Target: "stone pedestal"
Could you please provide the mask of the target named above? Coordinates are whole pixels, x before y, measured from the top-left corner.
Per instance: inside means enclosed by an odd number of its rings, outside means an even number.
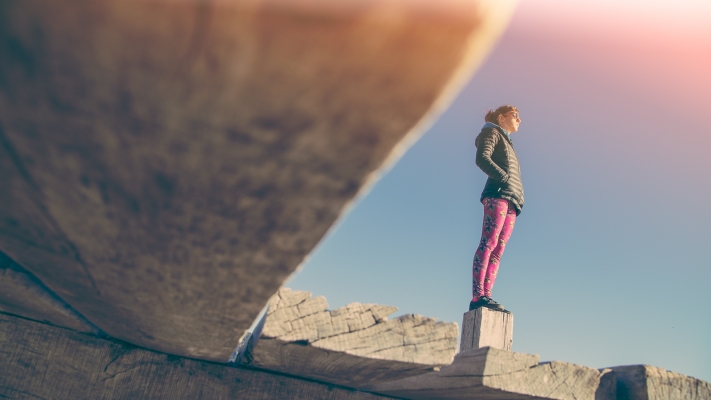
[[[464,313],[462,327],[462,333],[460,347],[460,352],[489,346],[491,347],[510,351],[512,346],[513,330],[513,314],[507,312],[495,311],[485,308],[481,308]]]

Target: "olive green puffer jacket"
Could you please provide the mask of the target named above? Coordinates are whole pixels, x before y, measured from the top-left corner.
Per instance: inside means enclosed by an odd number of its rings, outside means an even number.
[[[481,202],[486,197],[507,199],[511,201],[516,208],[517,215],[521,213],[524,202],[524,190],[521,178],[519,162],[511,140],[497,124],[486,123],[477,138],[475,144],[477,148],[476,157],[476,164],[488,177],[487,181],[481,196]]]

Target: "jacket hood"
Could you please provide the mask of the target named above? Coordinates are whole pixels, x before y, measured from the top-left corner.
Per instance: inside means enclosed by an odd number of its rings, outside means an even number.
[[[496,124],[490,122],[486,122],[482,128],[483,131],[483,129],[492,128],[497,128],[499,129],[508,136],[509,134],[509,132],[503,128]]]

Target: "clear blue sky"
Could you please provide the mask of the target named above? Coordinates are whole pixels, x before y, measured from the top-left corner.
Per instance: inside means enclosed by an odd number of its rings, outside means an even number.
[[[687,1],[688,11],[677,10],[676,18],[655,25],[654,13],[642,13],[638,20],[615,14],[617,24],[605,24],[604,17],[615,10],[613,6],[600,7],[577,23],[574,14],[555,12],[556,1],[523,2],[501,42],[449,109],[315,250],[302,269],[285,286],[326,296],[332,309],[354,301],[398,306],[399,314],[414,313],[460,323],[471,296],[471,260],[480,235],[482,212],[479,196],[486,177],[474,164],[474,139],[480,130],[486,108],[511,103],[521,110],[522,125],[513,138],[522,168],[527,201],[504,255],[493,297],[515,313],[514,351],[540,354],[543,360],[560,360],[596,367],[646,363],[711,381],[711,201],[711,35],[701,27],[679,31],[686,12],[690,21],[709,21],[697,14],[710,11],[706,3]],[[623,8],[628,14],[638,2],[628,1]]]

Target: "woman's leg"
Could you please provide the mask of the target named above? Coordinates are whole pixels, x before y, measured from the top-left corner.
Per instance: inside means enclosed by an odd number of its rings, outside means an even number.
[[[490,264],[490,257],[498,242],[500,233],[504,227],[509,207],[508,200],[496,198],[486,198],[483,200],[484,208],[484,217],[482,229],[482,236],[478,247],[475,253],[473,262],[472,301],[476,302],[480,297],[486,295],[485,290],[485,281],[487,277],[487,270]]]
[[[494,284],[497,276],[500,260],[506,245],[512,233],[515,224],[516,216],[516,208],[509,202],[507,211],[501,231],[498,237],[498,241],[496,247],[492,250],[490,255],[483,286],[485,296],[491,297]]]

